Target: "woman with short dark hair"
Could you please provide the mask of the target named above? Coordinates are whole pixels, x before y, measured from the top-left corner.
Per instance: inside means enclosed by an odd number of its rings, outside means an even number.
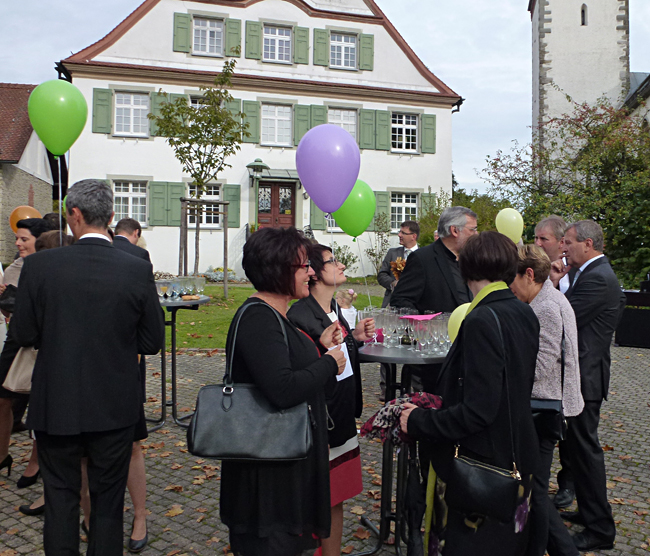
[[[475,296],[441,371],[435,393],[442,395],[443,405],[439,410],[421,409],[406,403],[400,419],[402,429],[413,437],[434,443],[432,465],[436,473],[429,478],[435,481],[433,501],[435,511],[429,526],[429,554],[450,556],[474,554],[506,556],[524,554],[527,541],[527,518],[533,474],[537,471],[539,453],[530,407],[539,337],[539,324],[531,308],[518,300],[508,287],[516,275],[518,258],[516,246],[510,239],[496,232],[484,232],[468,239],[459,257],[460,272]],[[503,469],[513,470],[513,441],[516,466],[522,477],[515,516],[510,522],[501,523],[489,517],[470,512],[463,513],[450,507],[446,498],[446,486],[451,476],[452,462],[457,445],[460,454]]]
[[[255,232],[245,244],[242,265],[247,276],[257,291],[242,306],[233,319],[234,324],[244,308],[235,340],[232,324],[228,334],[226,349],[232,357],[233,382],[255,383],[273,406],[287,409],[306,401],[310,405],[313,418],[313,445],[306,459],[284,463],[255,461],[223,461],[220,506],[221,521],[229,527],[231,548],[237,556],[295,556],[317,545],[315,539],[327,538],[330,533],[330,502],[325,385],[344,370],[345,357],[338,347],[321,356],[318,348],[310,338],[285,319],[289,301],[309,296],[308,280],[314,275],[308,255],[309,241],[295,228],[283,229],[265,228]],[[319,340],[329,348],[341,341],[340,325],[335,323],[328,328]],[[286,330],[286,342],[277,314]]]

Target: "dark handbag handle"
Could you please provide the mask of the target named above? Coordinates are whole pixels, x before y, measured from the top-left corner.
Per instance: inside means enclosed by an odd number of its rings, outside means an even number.
[[[565,329],[563,324],[562,332],[561,349],[561,400],[563,401],[564,380],[565,378]]]

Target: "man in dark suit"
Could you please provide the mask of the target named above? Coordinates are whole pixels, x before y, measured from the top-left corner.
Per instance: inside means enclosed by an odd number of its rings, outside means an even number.
[[[570,418],[566,442],[574,480],[579,512],[563,514],[563,518],[584,525],[586,529],[574,536],[574,545],[581,551],[612,548],[616,533],[611,507],[607,500],[606,475],[604,456],[598,437],[598,426],[602,401],[607,399],[610,376],[610,346],[612,337],[625,305],[625,298],[607,258],[603,256],[604,241],[601,227],[593,221],[583,220],[570,225],[565,233],[564,239],[568,265],[578,270],[566,295],[575,312],[578,334],[581,389],[585,404],[584,410],[579,416]],[[561,277],[568,273],[569,266],[564,267],[559,260],[553,264],[551,277],[556,286]]]
[[[468,208],[458,206],[445,209],[441,215],[438,224],[439,239],[433,243],[419,249],[411,254],[391,296],[391,304],[398,307],[406,307],[417,310],[421,314],[428,310],[439,312],[451,312],[460,305],[472,300],[472,294],[460,274],[458,263],[458,253],[470,236],[477,234],[477,215]],[[411,370],[421,374],[424,391],[432,392],[436,382],[441,365],[421,365]]]
[[[142,232],[141,224],[136,220],[132,218],[124,218],[117,223],[114,231],[115,233],[113,240],[114,247],[118,249],[150,262],[149,251],[138,246],[137,243],[141,236]]]
[[[79,506],[81,483],[81,458],[87,456],[89,488],[92,502],[88,555],[122,555],[124,496],[135,426],[142,408],[137,353],[156,354],[163,344],[163,322],[150,264],[113,248],[106,231],[113,214],[112,190],[100,180],[85,180],[77,183],[69,191],[66,202],[68,224],[78,241],[71,247],[40,252],[25,260],[12,324],[17,342],[23,346],[35,346],[39,351],[34,370],[27,425],[35,431],[45,492],[44,548],[46,554],[79,554]]]

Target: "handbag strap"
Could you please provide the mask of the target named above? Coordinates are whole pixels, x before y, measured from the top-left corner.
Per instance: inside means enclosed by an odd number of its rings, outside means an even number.
[[[562,332],[561,349],[561,400],[563,400],[564,381],[565,377],[565,329],[563,324]]]
[[[224,377],[224,389],[232,389],[234,384],[232,377],[232,365],[238,330],[241,319],[247,309],[253,306],[260,305],[265,306],[271,309],[279,322],[283,335],[285,344],[287,345],[287,350],[289,350],[288,340],[285,326],[281,315],[272,307],[266,303],[262,302],[254,302],[246,305],[241,308],[236,318],[235,326],[232,338],[231,349],[227,351],[226,358],[226,371]]]

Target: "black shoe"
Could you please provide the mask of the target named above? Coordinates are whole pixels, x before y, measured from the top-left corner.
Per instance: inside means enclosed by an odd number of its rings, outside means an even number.
[[[144,550],[144,549],[148,543],[148,531],[147,531],[144,538],[139,540],[135,540],[131,537],[129,539],[127,548],[129,552],[134,553],[138,553]],[[132,527],[132,531],[131,535],[133,535],[133,524]]]
[[[45,504],[42,505],[32,509],[30,504],[25,505],[21,505],[18,510],[23,514],[29,516],[33,516],[42,515],[45,511]]]
[[[560,488],[554,498],[553,502],[556,508],[566,508],[570,506],[573,502],[575,498],[575,491],[572,489],[564,488]]]
[[[13,459],[11,455],[12,454],[8,454],[0,464],[0,470],[1,470],[6,467],[7,467],[7,477],[9,477],[11,473],[11,468],[13,463]]]
[[[35,474],[31,476],[27,476],[23,474],[18,481],[16,485],[18,489],[26,488],[36,483],[40,473],[40,470]]]
[[[614,544],[613,540],[606,539],[587,529],[573,536],[573,543],[580,552],[595,550],[608,550],[613,548]]]
[[[570,511],[566,512],[559,512],[559,515],[562,520],[575,524],[581,525],[585,526],[584,520],[582,516],[579,511]]]
[[[81,529],[84,534],[86,537],[86,542],[89,542],[89,530],[86,526],[85,521],[82,520],[80,524]]]

